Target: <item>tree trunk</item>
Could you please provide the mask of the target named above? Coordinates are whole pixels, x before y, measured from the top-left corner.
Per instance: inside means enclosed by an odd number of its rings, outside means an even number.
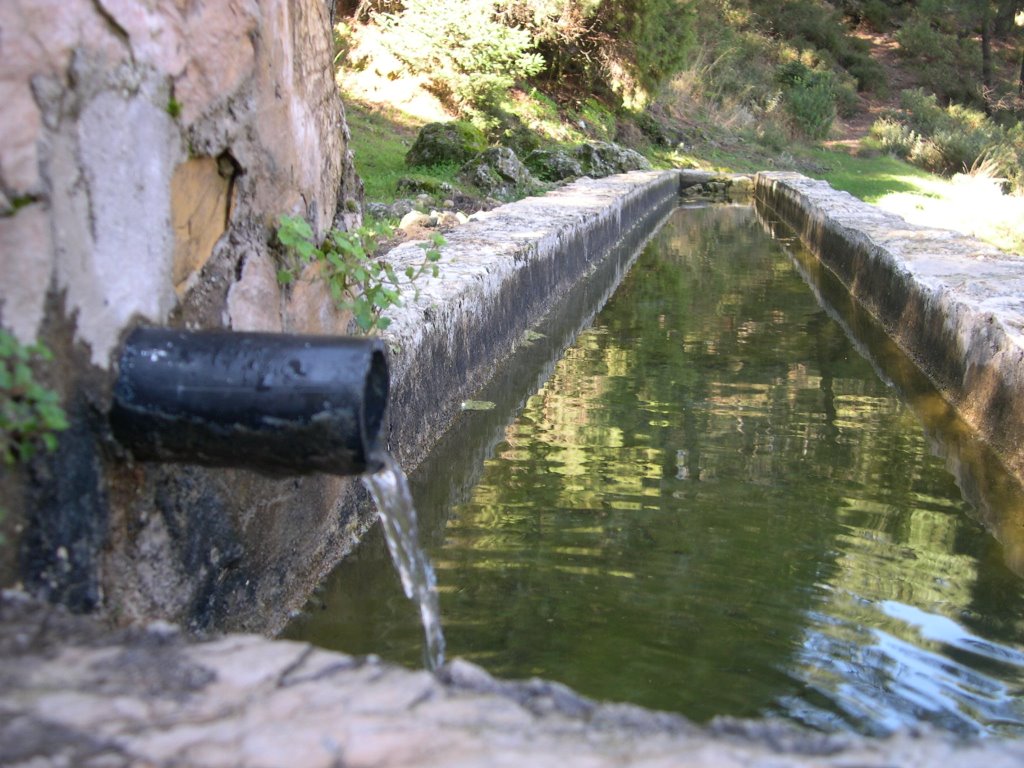
[[[1022,49],[1021,60],[1021,64],[1019,78],[1019,96],[1024,100],[1024,49]]]
[[[993,91],[992,60],[991,46],[992,28],[991,14],[986,4],[982,25],[982,74],[983,94],[986,114],[991,115],[990,97]]]

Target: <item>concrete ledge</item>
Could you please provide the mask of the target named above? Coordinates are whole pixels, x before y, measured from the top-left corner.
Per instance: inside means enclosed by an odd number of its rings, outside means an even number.
[[[597,180],[584,178],[541,197],[525,199],[496,209],[452,232],[442,250],[441,279],[424,281],[419,297],[391,313],[393,321],[384,336],[391,350],[392,386],[389,447],[407,470],[418,464],[458,412],[461,403],[491,377],[495,366],[521,342],[525,332],[562,298],[575,282],[592,270],[617,247],[633,248],[677,202],[680,183],[677,171],[629,173]],[[389,257],[400,269],[423,260],[422,247],[409,242],[392,251]]]
[[[795,229],[805,243],[879,322],[895,342],[911,357],[961,416],[994,450],[1018,479],[1024,479],[1024,260],[1003,253],[976,240],[950,231],[918,227],[821,182],[793,173],[759,173],[755,179],[755,198]]]
[[[1024,765],[1024,742],[956,742],[938,733],[900,734],[882,741],[843,735],[825,736],[775,723],[720,720],[702,729],[675,715],[586,699],[561,684],[543,681],[501,682],[472,664],[456,660],[434,676],[389,665],[374,658],[356,658],[293,642],[273,641],[250,635],[233,635],[210,642],[191,643],[166,623],[111,634],[92,620],[35,603],[16,593],[0,593],[0,765],[40,768],[64,766],[225,768],[447,766],[586,766],[596,768],[625,766],[788,767],[805,766],[923,766],[1007,768]]]

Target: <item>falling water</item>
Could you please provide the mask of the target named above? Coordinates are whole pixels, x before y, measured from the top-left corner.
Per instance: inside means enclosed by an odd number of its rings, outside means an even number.
[[[425,662],[428,669],[435,670],[443,663],[445,644],[440,622],[440,615],[435,573],[419,541],[417,518],[407,478],[395,459],[384,450],[375,457],[383,465],[376,473],[362,475],[362,480],[377,505],[390,554],[401,579],[405,595],[418,603],[425,635]]]

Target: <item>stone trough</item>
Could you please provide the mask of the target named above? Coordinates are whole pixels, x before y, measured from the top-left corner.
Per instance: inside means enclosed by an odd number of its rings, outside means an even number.
[[[0,602],[0,764],[15,766],[258,766],[681,765],[685,766],[1016,765],[1024,764],[1024,742],[959,743],[940,733],[902,733],[881,742],[847,735],[826,737],[778,724],[720,720],[700,729],[677,716],[588,700],[557,684],[541,681],[501,682],[466,662],[453,661],[436,676],[254,635],[233,635],[195,643],[164,622],[120,633],[9,591]],[[681,189],[700,185],[715,192],[737,181],[688,171],[639,172],[598,180],[583,179],[547,195],[504,206],[451,233],[442,261],[445,279],[429,283],[397,313],[385,336],[391,359],[393,394],[387,434],[391,449],[408,469],[419,462],[469,398],[523,339],[526,331],[617,248],[635,249],[676,202]],[[967,421],[991,444],[1019,479],[1024,473],[1020,282],[1024,266],[965,237],[917,228],[807,178],[789,174],[758,174],[753,184],[757,199],[794,227],[921,367]],[[391,254],[398,265],[421,258],[419,246],[407,243]]]

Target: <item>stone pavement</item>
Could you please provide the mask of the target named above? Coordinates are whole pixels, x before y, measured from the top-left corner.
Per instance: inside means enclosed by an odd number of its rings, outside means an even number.
[[[957,743],[935,733],[901,734],[886,740],[820,735],[777,723],[719,720],[702,729],[677,716],[589,700],[558,684],[544,681],[501,682],[474,665],[456,659],[436,675],[403,669],[372,658],[356,658],[294,643],[241,634],[195,643],[165,623],[111,632],[94,620],[40,604],[14,591],[0,596],[0,764],[11,768],[156,766],[239,767],[442,766],[594,766],[760,766],[776,768],[795,766],[922,766],[1008,768],[1024,765],[1024,742]]]

